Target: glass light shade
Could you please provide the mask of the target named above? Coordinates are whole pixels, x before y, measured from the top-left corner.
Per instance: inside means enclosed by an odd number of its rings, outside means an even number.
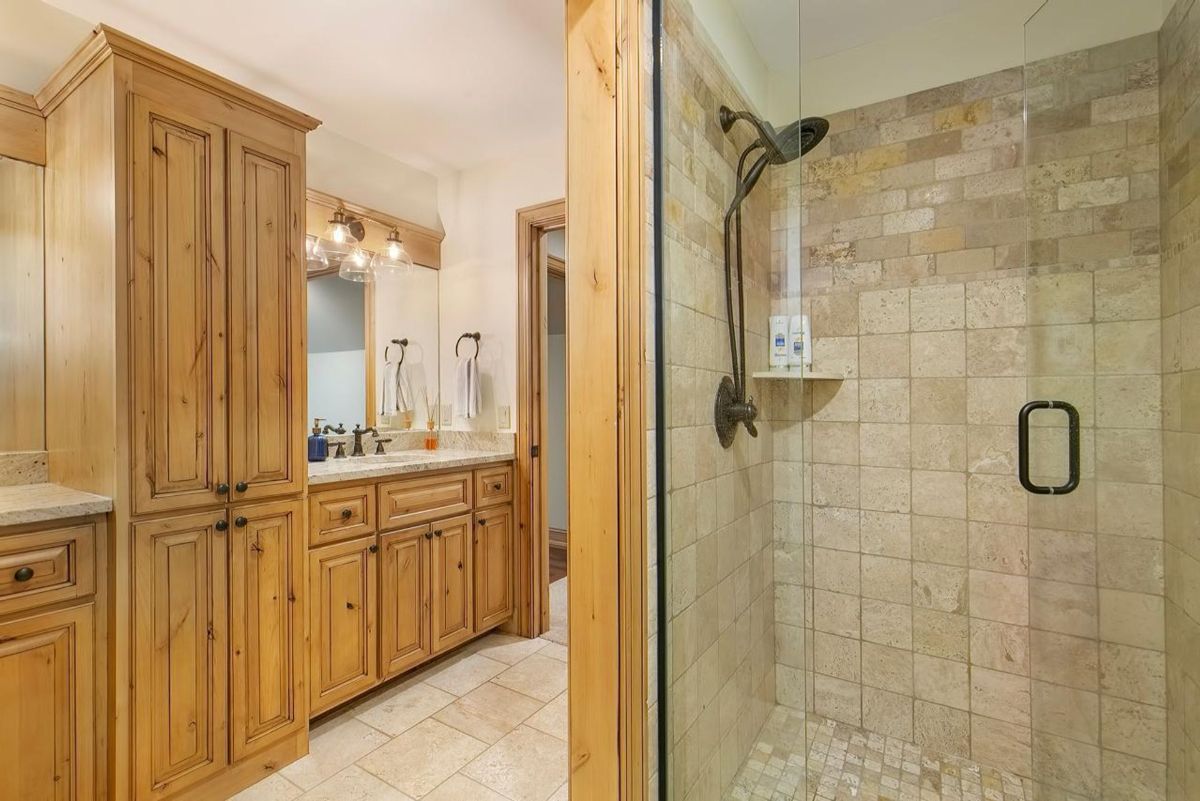
[[[399,237],[399,230],[393,229],[389,235],[384,247],[374,255],[373,266],[377,274],[385,276],[396,276],[410,274],[413,268],[413,262]]]
[[[354,246],[353,250],[339,263],[339,277],[350,281],[366,283],[374,280],[374,272],[370,256],[361,248]]]
[[[327,256],[317,237],[309,235],[305,237],[306,251],[306,269],[311,272],[327,269],[329,265],[329,261]]]
[[[319,243],[328,258],[335,260],[345,259],[358,247],[358,241],[351,232],[346,215],[342,209],[336,209]]]

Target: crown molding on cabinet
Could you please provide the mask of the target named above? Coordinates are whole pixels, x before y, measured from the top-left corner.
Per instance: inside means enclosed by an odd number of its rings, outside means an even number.
[[[45,165],[45,120],[32,96],[0,84],[0,157],[6,157],[41,165]]]

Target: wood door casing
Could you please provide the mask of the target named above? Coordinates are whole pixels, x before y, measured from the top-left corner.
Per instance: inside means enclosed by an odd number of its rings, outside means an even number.
[[[506,622],[511,618],[514,609],[513,590],[514,518],[512,506],[477,510],[474,533],[474,624],[476,633]]]
[[[233,500],[253,500],[301,493],[306,481],[305,426],[303,421],[305,337],[303,329],[305,279],[302,260],[303,166],[298,156],[232,132],[228,133],[230,385],[229,390],[230,471]],[[236,489],[242,482],[248,486],[244,491]]]
[[[91,801],[95,796],[95,724],[93,705],[96,691],[93,656],[94,606],[90,604],[31,616],[0,624],[0,704],[4,710],[4,726],[0,728],[0,775],[4,775],[2,797],[32,801]]]
[[[303,502],[298,500],[234,508],[230,542],[230,570],[232,674],[230,679],[232,759],[238,761],[257,750],[289,737],[307,724],[307,698],[304,685],[305,666],[305,627],[303,597],[305,556]]]
[[[433,534],[431,593],[432,647],[434,653],[442,652],[470,639],[474,635],[472,564],[472,538],[473,520],[470,514],[432,523]]]
[[[377,553],[376,537],[372,536],[312,549],[309,553],[310,654],[311,716],[319,713],[372,687],[378,678],[376,625],[377,615]]]
[[[227,647],[227,540],[215,524],[227,514],[222,510],[133,524],[134,569],[133,674],[135,794],[138,799],[161,799],[221,772],[228,764],[227,709],[228,652]]]
[[[432,654],[430,624],[430,565],[432,553],[432,529],[428,524],[416,527],[387,533],[380,536],[380,671],[383,678],[394,676],[424,661]]]
[[[225,157],[223,129],[137,95],[133,96],[132,177],[131,395],[133,400],[131,466],[135,513],[141,514],[177,510],[218,503],[217,485],[227,481],[225,295]]]

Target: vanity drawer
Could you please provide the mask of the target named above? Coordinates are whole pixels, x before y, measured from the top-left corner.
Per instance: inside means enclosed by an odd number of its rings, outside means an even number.
[[[0,615],[89,595],[95,590],[96,527],[93,522],[79,525],[20,534],[0,538]]]
[[[439,519],[469,513],[472,508],[473,473],[464,472],[421,477],[384,483],[379,486],[379,500],[381,512],[380,530],[403,528]]]
[[[316,546],[376,533],[376,507],[375,488],[373,484],[360,485],[314,493],[309,496],[309,545]]]
[[[511,463],[479,469],[475,473],[475,490],[476,506],[481,508],[501,504],[510,503],[513,498],[513,489],[514,473]]]

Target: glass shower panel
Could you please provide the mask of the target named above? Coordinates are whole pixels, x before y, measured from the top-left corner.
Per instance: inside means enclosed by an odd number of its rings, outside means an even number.
[[[756,4],[656,0],[654,151],[656,281],[649,297],[656,320],[654,369],[657,406],[653,444],[657,474],[651,500],[658,515],[655,578],[661,587],[655,623],[660,658],[651,673],[656,695],[651,716],[659,718],[656,795],[664,801],[764,796],[804,799],[804,766],[803,505],[800,459],[800,380],[769,378],[769,318],[801,313],[798,283],[788,288],[788,271],[798,280],[800,222],[797,163],[806,138],[798,122],[798,8],[794,2],[771,3],[797,36],[753,35]]]
[[[1049,0],[1026,24],[1024,160],[1028,231],[1024,268],[987,286],[988,326],[968,331],[968,359],[974,352],[1001,442],[1017,443],[1016,450],[996,449],[1021,482],[998,476],[972,487],[972,503],[985,513],[979,535],[995,557],[987,572],[972,572],[972,598],[991,622],[971,642],[998,660],[988,668],[1029,679],[1029,703],[1006,727],[1010,750],[1029,766],[1040,799],[1165,799],[1166,727],[1163,542],[1163,334],[1160,242],[1159,57],[1157,22],[1142,3],[1106,4],[1101,14],[1089,0]]]

